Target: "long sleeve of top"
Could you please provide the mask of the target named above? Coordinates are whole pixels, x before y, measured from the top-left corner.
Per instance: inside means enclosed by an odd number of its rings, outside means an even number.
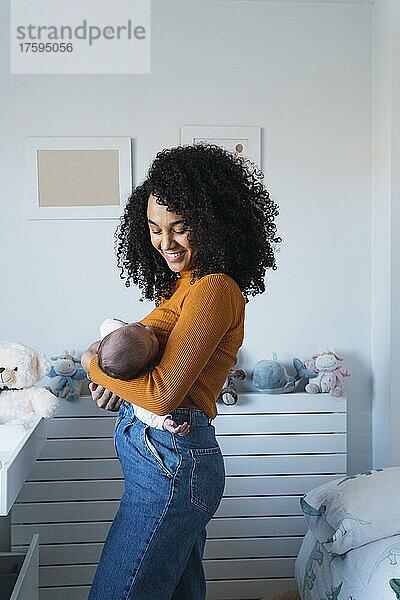
[[[151,412],[141,407],[134,405],[134,412],[137,418],[139,418],[143,422],[149,425],[154,428],[162,430],[164,429],[164,422],[167,417],[172,418],[171,414],[161,416]]]
[[[92,381],[110,390],[123,399],[160,415],[165,415],[179,406],[185,397],[189,398],[212,419],[217,415],[216,401],[227,376],[237,360],[237,353],[244,339],[244,316],[245,300],[236,282],[229,276],[222,273],[210,274],[191,282],[191,271],[182,271],[171,299],[165,300],[140,322],[153,328],[160,342],[159,363],[154,369],[146,371],[132,380],[124,381],[105,375],[98,367],[97,356],[92,359],[90,365],[90,376]]]

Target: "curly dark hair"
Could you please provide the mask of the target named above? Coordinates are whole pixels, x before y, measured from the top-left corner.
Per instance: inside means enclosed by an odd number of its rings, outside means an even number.
[[[188,243],[197,249],[193,265],[193,278],[215,273],[225,273],[235,280],[247,302],[249,293],[254,296],[265,291],[264,275],[267,268],[276,269],[274,249],[281,240],[276,234],[275,218],[278,214],[278,207],[262,184],[263,174],[249,159],[236,158],[229,152],[216,145],[200,143],[166,149],[157,154],[143,183],[135,188],[130,196],[115,235],[117,251],[117,265],[121,270],[120,279],[127,278],[126,287],[132,282],[142,288],[144,297],[149,300],[156,300],[156,306],[161,297],[170,298],[177,277],[160,253],[152,246],[147,219],[147,207],[150,194],[156,196],[158,204],[166,206],[168,210],[183,217],[183,226],[188,229]]]

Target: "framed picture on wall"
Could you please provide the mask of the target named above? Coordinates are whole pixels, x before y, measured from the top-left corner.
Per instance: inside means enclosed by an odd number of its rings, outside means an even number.
[[[203,142],[217,145],[231,152],[238,157],[242,157],[247,158],[261,168],[261,128],[254,126],[220,126],[198,125],[185,125],[181,127],[181,144],[193,144]]]
[[[28,219],[118,219],[132,190],[132,174],[131,137],[60,137],[38,138],[25,138],[25,168],[27,176],[27,193],[26,215]]]

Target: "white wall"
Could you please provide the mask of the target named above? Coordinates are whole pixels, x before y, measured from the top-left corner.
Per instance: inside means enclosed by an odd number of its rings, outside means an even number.
[[[400,391],[398,385],[399,380],[398,373],[400,361],[400,240],[399,234],[400,230],[400,5],[396,2],[393,17],[393,78],[392,147],[392,250],[391,258],[392,272],[391,308],[392,320],[391,361],[391,384],[392,389],[391,408],[391,465],[400,465],[400,406],[399,397]]]
[[[379,0],[373,8],[373,134],[372,154],[373,164],[372,243],[371,337],[372,345],[372,362],[374,366],[373,391],[373,467],[387,466],[390,462],[390,398],[391,392],[390,367],[391,337],[390,333],[391,321],[390,317],[391,269],[391,168],[392,90],[392,17],[393,3]]]
[[[398,392],[398,366],[400,359],[400,314],[398,309],[400,302],[400,242],[398,233],[400,229],[400,77],[400,5],[397,0],[378,0],[373,8],[373,187],[372,222],[372,363],[374,368],[373,397],[373,463],[375,467],[393,465],[400,465],[400,442],[398,434],[400,423]]]
[[[289,3],[250,2],[227,0],[213,1],[152,0],[152,75],[9,75],[8,51],[1,53],[3,133],[1,137],[3,173],[1,191],[4,205],[1,240],[1,338],[21,341],[51,354],[66,348],[82,349],[96,337],[98,324],[105,316],[116,315],[130,319],[140,318],[152,309],[152,303],[140,303],[137,289],[126,289],[120,280],[113,254],[114,222],[25,222],[23,206],[23,138],[27,136],[130,136],[135,139],[134,180],[140,182],[157,150],[179,144],[180,124],[260,125],[263,129],[262,160],[268,189],[281,206],[280,228],[284,241],[278,259],[279,270],[270,276],[266,293],[253,299],[247,307],[245,342],[239,355],[245,369],[276,351],[282,360],[289,361],[296,355],[306,360],[320,345],[334,345],[344,356],[353,376],[345,383],[349,394],[349,470],[353,473],[371,466],[370,253],[371,188],[370,181],[371,87],[371,6],[365,4]],[[3,43],[8,43],[9,14],[2,3],[0,24]]]

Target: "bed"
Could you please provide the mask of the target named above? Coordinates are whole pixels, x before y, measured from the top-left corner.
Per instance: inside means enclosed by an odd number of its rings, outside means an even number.
[[[361,473],[356,476],[335,480],[311,491],[301,499],[301,506],[307,522],[308,528],[295,563],[295,576],[301,600],[393,600],[400,599],[400,472],[400,468],[394,467]]]

